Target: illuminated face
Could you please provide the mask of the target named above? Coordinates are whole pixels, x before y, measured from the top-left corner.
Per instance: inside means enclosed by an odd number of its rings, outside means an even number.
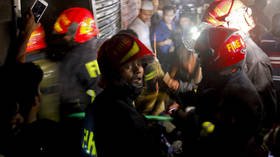
[[[139,16],[140,19],[144,22],[149,22],[151,19],[153,12],[153,10],[145,10],[141,9]]]
[[[143,85],[143,83],[144,69],[142,65],[142,61],[139,59],[137,59],[137,60],[129,62],[124,65],[120,67],[120,72],[122,79],[124,79],[125,82],[132,85],[136,87],[142,87]]]

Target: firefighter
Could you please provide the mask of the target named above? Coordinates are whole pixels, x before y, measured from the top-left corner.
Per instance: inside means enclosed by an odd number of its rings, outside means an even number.
[[[235,157],[242,156],[249,156],[250,148],[248,144],[259,130],[262,118],[262,103],[256,90],[244,71],[243,65],[246,57],[246,47],[243,40],[236,30],[221,27],[205,29],[198,39],[195,46],[196,52],[199,52],[203,74],[203,78],[198,88],[198,97],[195,111],[197,128],[193,127],[187,128],[184,135],[184,152],[190,156],[214,156],[218,157],[225,156]],[[189,133],[194,133],[194,135]]]
[[[251,38],[249,35],[250,30],[255,27],[255,24],[252,17],[252,13],[251,9],[246,6],[239,0],[216,0],[210,4],[208,9],[205,13],[202,21],[210,24],[214,26],[222,26],[230,28],[235,28],[239,30],[239,34],[242,35],[248,51],[246,59],[246,67],[245,71],[249,78],[252,82],[256,88],[264,104],[265,114],[265,121],[264,119],[265,128],[270,128],[275,121],[277,114],[277,98],[276,91],[274,87],[272,76],[272,67],[269,59],[267,55],[257,45]]]
[[[135,37],[125,33],[121,33],[114,36],[103,43],[98,52],[98,62],[100,66],[100,70],[102,75],[102,82],[104,89],[96,98],[94,102],[88,106],[86,114],[82,147],[85,156],[97,156],[101,157],[122,156],[132,156],[136,157],[151,156],[158,156],[156,150],[160,150],[153,145],[155,141],[153,139],[157,136],[151,136],[147,128],[147,124],[142,114],[135,109],[134,101],[141,92],[144,85],[144,70],[142,57],[143,58],[154,55],[148,48]]]
[[[77,7],[73,7],[65,10],[60,14],[54,24],[52,37],[51,35],[48,42],[49,45],[48,54],[54,60],[58,61],[58,83],[59,89],[60,111],[60,120],[64,137],[61,137],[65,146],[65,156],[80,156],[80,137],[82,130],[84,110],[88,104],[92,102],[96,96],[101,90],[98,85],[100,73],[99,67],[97,61],[97,49],[101,41],[102,40],[97,39],[98,31],[95,21],[94,15],[88,9]]]
[[[143,90],[140,95],[139,95],[135,101],[135,106],[138,112],[139,112],[145,115],[157,115],[161,113],[165,110],[164,104],[164,100],[168,97],[167,96],[163,91],[159,91],[159,85],[158,83],[161,78],[162,80],[162,78],[164,74],[162,70],[161,66],[158,60],[153,56],[148,56],[150,57],[145,57],[145,65],[144,74],[145,86]],[[130,29],[126,29],[128,30],[122,30],[117,33],[119,34],[123,34],[121,33],[133,35],[134,37],[138,38],[138,37],[137,33]]]
[[[146,115],[158,115],[162,113],[165,109],[165,101],[168,100],[168,96],[159,86],[159,80],[161,80],[164,74],[160,64],[158,60],[153,57],[149,57],[151,58],[147,58],[145,68],[144,74],[145,84],[144,90],[142,92],[137,98],[135,102],[136,109],[140,112]]]
[[[97,54],[96,50],[100,43],[97,39],[98,30],[95,23],[93,14],[88,10],[84,8],[75,7],[64,10],[57,19],[54,25],[54,33],[49,41],[51,49],[49,55],[54,58],[59,59],[59,74],[60,96],[61,110],[62,118],[71,114],[83,111],[87,104],[93,101],[95,96],[101,91],[97,84],[100,73],[99,67],[97,63]]]

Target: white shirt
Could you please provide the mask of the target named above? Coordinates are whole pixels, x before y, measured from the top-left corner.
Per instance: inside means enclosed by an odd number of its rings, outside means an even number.
[[[129,27],[129,29],[131,29],[137,33],[138,37],[138,38],[146,47],[152,51],[152,49],[150,39],[150,31],[149,26],[148,24],[143,22],[138,16],[131,24]]]

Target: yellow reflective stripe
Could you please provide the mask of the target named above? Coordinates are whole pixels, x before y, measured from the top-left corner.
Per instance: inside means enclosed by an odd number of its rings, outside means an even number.
[[[147,81],[153,79],[156,75],[156,71],[153,71],[151,72],[146,75],[145,76],[145,81]]]
[[[92,26],[94,22],[92,18],[89,18],[85,19],[82,23],[80,27],[80,32],[79,33],[83,35],[83,34],[87,34],[93,31],[93,30]]]
[[[85,64],[87,70],[89,75],[90,75],[91,78],[95,78],[99,75],[101,74],[98,64],[97,60],[93,60],[95,61],[91,61]]]
[[[55,23],[54,28],[56,32],[62,32],[63,30],[60,24],[61,21],[64,25],[69,25],[71,22],[64,14],[62,15],[61,15]]]
[[[91,130],[88,143],[87,151],[90,152],[91,148],[92,148],[91,154],[92,156],[96,156],[97,152],[96,154],[96,148],[94,138],[94,134]]]
[[[138,53],[140,49],[137,43],[135,42],[134,42],[132,47],[128,53],[122,58],[120,63],[123,63],[133,56]]]
[[[87,144],[88,134],[89,136],[88,132],[89,133],[87,129],[84,129],[84,135],[83,139],[82,148],[83,148],[87,147],[85,145],[86,142]]]
[[[86,129],[84,129],[84,135],[83,140],[82,147],[85,151],[87,154],[91,154],[91,156],[96,156],[97,154],[96,147],[94,139],[94,135],[93,131],[90,131]]]
[[[62,21],[64,25],[69,25],[71,22],[66,15],[62,15],[61,17],[61,21]]]
[[[86,91],[86,94],[90,96],[91,98],[91,104],[93,102],[96,96],[96,94],[94,90],[90,89]]]
[[[59,22],[60,21],[57,21],[54,26],[55,31],[58,32],[62,32],[63,30],[60,25]]]

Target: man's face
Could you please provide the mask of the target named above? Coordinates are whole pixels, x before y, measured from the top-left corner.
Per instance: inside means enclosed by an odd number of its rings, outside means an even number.
[[[153,6],[154,6],[154,10],[155,12],[158,8],[159,4],[159,0],[152,0]]]
[[[153,10],[145,10],[141,9],[140,11],[139,18],[144,22],[149,22],[151,19],[152,14],[153,16]]]
[[[175,14],[173,10],[169,10],[165,12],[164,13],[163,18],[165,22],[165,23],[170,24],[171,24],[175,16]]]
[[[121,66],[120,70],[120,74],[122,78],[127,83],[136,87],[142,87],[143,85],[143,81],[144,69],[142,65],[142,61],[138,59],[138,60],[133,61],[126,64],[122,66]]]
[[[185,17],[181,17],[179,21],[180,26],[183,28],[188,28],[192,26],[193,24],[191,20],[189,18]]]

